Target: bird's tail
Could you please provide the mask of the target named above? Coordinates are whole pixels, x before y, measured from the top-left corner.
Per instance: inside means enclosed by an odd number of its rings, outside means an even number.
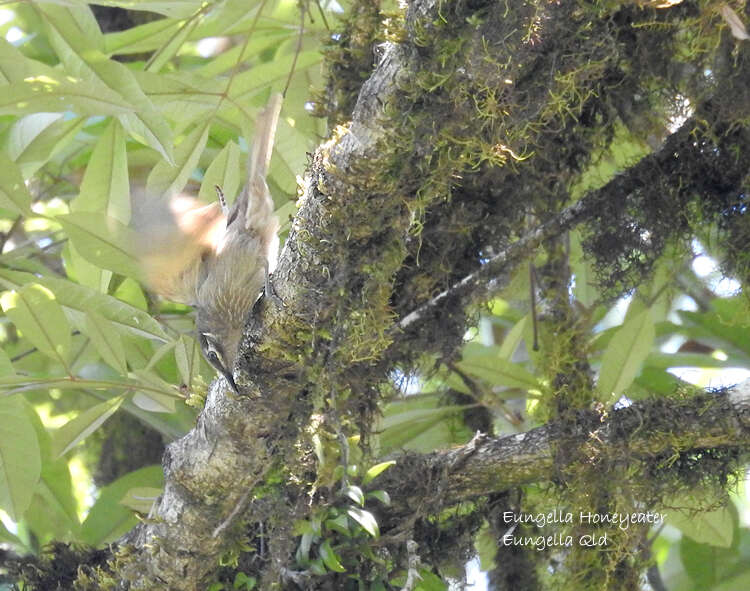
[[[236,224],[236,232],[241,230],[237,226],[244,225],[244,231],[256,234],[260,240],[262,248],[269,258],[273,258],[274,243],[278,227],[278,221],[274,215],[274,204],[266,183],[266,178],[273,149],[275,135],[282,102],[282,95],[277,93],[271,96],[265,109],[261,111],[256,120],[256,130],[248,161],[248,178],[247,183],[229,214],[227,221],[228,228]]]
[[[282,95],[278,93],[272,94],[266,107],[256,118],[256,129],[252,147],[250,151],[248,166],[248,184],[265,183],[272,154],[277,125],[282,103]]]

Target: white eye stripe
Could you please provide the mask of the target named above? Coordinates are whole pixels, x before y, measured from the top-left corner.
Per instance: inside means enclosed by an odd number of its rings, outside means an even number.
[[[214,355],[217,360],[218,361],[223,364],[224,362],[223,353],[222,349],[218,344],[215,339],[215,335],[208,333],[202,333],[205,340],[206,346],[207,352],[206,350],[207,355]]]

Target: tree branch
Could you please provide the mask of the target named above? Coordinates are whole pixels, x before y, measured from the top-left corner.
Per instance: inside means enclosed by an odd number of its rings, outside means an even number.
[[[507,286],[513,271],[521,262],[530,256],[541,243],[572,229],[580,224],[592,224],[595,233],[606,227],[623,227],[632,222],[628,209],[644,199],[644,191],[658,190],[659,186],[644,187],[644,180],[655,171],[674,185],[694,186],[695,172],[727,162],[716,158],[716,153],[730,153],[740,162],[750,161],[750,144],[719,138],[717,146],[712,150],[699,142],[691,141],[697,127],[706,123],[689,117],[677,131],[670,135],[659,150],[642,158],[639,162],[598,189],[590,192],[573,204],[561,210],[558,214],[486,260],[480,267],[403,317],[397,325],[403,331],[432,317],[449,300],[462,306],[472,302],[483,301]],[[742,191],[744,178],[738,177],[722,186],[707,186],[701,196],[704,201],[726,202]],[[644,250],[652,234],[637,226],[634,231]],[[713,120],[711,126],[725,126],[724,122]],[[608,243],[615,244],[615,240],[610,237]]]
[[[648,461],[673,455],[715,448],[743,450],[750,446],[750,379],[727,392],[701,395],[679,401],[658,400],[639,402],[607,414],[591,411],[582,411],[577,415],[576,428],[571,430],[569,422],[553,422],[524,433],[497,438],[477,436],[467,445],[428,454],[408,453],[394,457],[398,463],[381,475],[374,485],[389,491],[397,515],[411,514],[418,508],[447,506],[468,498],[505,491],[522,485],[555,480],[566,467],[555,464],[555,449],[562,446],[569,450],[579,450],[567,456],[578,458],[583,453],[589,462],[596,463],[604,459],[620,461],[623,470],[630,461]]]
[[[301,205],[274,275],[274,288],[285,304],[279,311],[262,300],[247,330],[237,382],[247,395],[240,398],[225,390],[222,380],[213,383],[196,427],[184,437],[168,446],[163,463],[166,477],[164,492],[146,521],[122,540],[131,546],[127,559],[119,564],[127,589],[164,589],[184,591],[203,589],[203,577],[216,568],[219,556],[232,536],[213,537],[211,533],[228,522],[251,488],[293,449],[299,426],[309,420],[311,394],[327,384],[309,381],[305,373],[316,366],[323,368],[318,375],[332,381],[361,357],[376,354],[372,347],[387,347],[388,341],[339,350],[350,358],[337,358],[335,342],[354,342],[349,333],[363,330],[355,322],[361,301],[353,311],[339,293],[357,293],[373,299],[383,285],[371,282],[370,271],[362,266],[362,260],[384,269],[384,276],[392,276],[402,260],[374,245],[360,249],[350,238],[397,244],[405,242],[411,220],[400,193],[394,194],[372,180],[381,162],[388,120],[382,110],[397,92],[393,81],[405,67],[406,55],[398,45],[387,47],[378,68],[363,88],[350,129],[336,135],[316,152],[306,178]],[[244,519],[261,522],[251,503]],[[318,327],[333,328],[333,337],[323,337],[316,332]],[[312,349],[302,365],[299,352]],[[373,207],[381,216],[379,223],[373,223]],[[380,372],[373,379],[385,379]]]
[[[594,209],[600,205],[593,199],[583,199],[565,209],[556,217],[551,219],[487,260],[482,266],[401,319],[397,326],[404,331],[414,324],[424,320],[431,312],[443,305],[446,300],[453,299],[467,301],[484,299],[507,286],[512,271],[524,260],[544,241],[574,227],[578,223],[594,215]]]

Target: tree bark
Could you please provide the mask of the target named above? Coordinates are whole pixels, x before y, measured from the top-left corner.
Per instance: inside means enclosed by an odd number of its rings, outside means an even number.
[[[552,480],[566,467],[556,464],[555,451],[558,447],[581,451],[593,463],[608,459],[636,459],[646,461],[675,454],[716,448],[742,450],[750,444],[750,379],[727,392],[693,397],[678,403],[671,402],[667,410],[663,401],[640,402],[605,414],[593,411],[581,411],[576,419],[577,427],[572,431],[568,422],[552,422],[524,433],[498,438],[492,438],[479,434],[465,446],[424,454],[407,453],[396,457],[397,463],[377,481],[377,486],[390,491],[396,514],[411,514],[415,507],[438,504],[448,505],[472,497],[505,491],[522,485]],[[644,418],[648,418],[648,428],[644,428]],[[572,457],[580,457],[579,453],[571,452]]]

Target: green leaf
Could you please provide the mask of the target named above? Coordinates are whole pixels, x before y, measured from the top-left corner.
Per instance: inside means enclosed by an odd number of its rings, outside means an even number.
[[[63,247],[62,253],[63,261],[67,274],[70,279],[95,290],[102,293],[107,293],[113,275],[112,271],[100,267],[90,262],[81,255],[69,239]]]
[[[389,461],[381,462],[369,468],[366,472],[363,478],[363,485],[366,485],[373,481],[380,474],[390,467],[396,464],[396,460],[391,460]]]
[[[141,273],[139,264],[133,255],[138,238],[135,232],[118,220],[103,213],[90,211],[80,211],[58,216],[54,219],[60,223],[80,254],[93,264],[120,274],[137,278]]]
[[[147,192],[154,195],[170,195],[179,193],[184,187],[197,165],[206,143],[210,126],[208,121],[196,127],[191,133],[187,135],[175,150],[175,166],[170,165],[167,161],[160,161],[152,170],[148,177],[147,184]]]
[[[530,319],[530,315],[525,315],[508,331],[502,343],[498,352],[498,355],[503,359],[510,362],[513,355],[522,341]]]
[[[429,395],[417,395],[389,404],[385,410],[385,416],[378,427],[380,432],[379,441],[382,453],[403,448],[426,452],[445,446],[468,441],[474,433],[463,424],[460,414],[467,407],[459,405],[440,406],[441,394],[431,394]]]
[[[140,408],[149,412],[164,413],[173,413],[176,411],[175,404],[175,398],[171,396],[154,392],[139,392],[134,393],[132,400],[134,404]]]
[[[76,135],[83,127],[85,120],[78,118],[66,119],[61,114],[51,113],[35,113],[18,119],[11,128],[8,138],[8,154],[18,165],[24,178],[28,179],[40,168],[74,139]]]
[[[177,23],[177,28],[164,45],[151,55],[144,69],[151,72],[159,72],[165,64],[174,57],[203,17],[205,13],[201,11],[197,18],[194,14],[191,19],[181,21]]]
[[[184,70],[176,74],[154,74],[149,72],[137,71],[133,72],[143,91],[164,116],[185,123],[208,117],[214,113],[221,103],[221,96],[216,93],[216,80],[203,80],[191,75]]]
[[[349,528],[349,522],[348,518],[346,514],[342,514],[333,519],[329,519],[325,521],[325,524],[328,529],[332,531],[335,531],[350,538],[351,532]]]
[[[629,391],[629,395],[634,399],[647,398],[652,396],[656,393],[666,396],[674,394],[680,385],[686,385],[682,381],[669,372],[651,367],[644,366],[639,376],[633,382],[642,388],[640,395],[637,392]]]
[[[379,528],[376,519],[369,511],[356,507],[349,507],[347,510],[347,514],[364,528],[373,538],[377,538],[379,535]]]
[[[22,375],[14,375],[8,376],[0,377],[0,392],[7,396],[23,392],[54,389],[67,390],[94,389],[102,389],[106,390],[118,387],[129,389],[134,387],[132,383],[101,380],[90,380],[78,378],[62,377],[55,377],[51,378],[43,377],[34,377]]]
[[[296,56],[292,54],[281,56],[269,62],[260,64],[234,77],[230,91],[230,98],[238,104],[243,104],[251,97],[267,89],[276,83],[280,84],[285,81],[295,59],[296,63],[295,71],[298,76],[304,70],[318,68],[323,56],[316,50],[302,51]]]
[[[625,125],[619,123],[614,126],[614,137],[609,143],[609,147],[596,154],[587,168],[583,173],[573,184],[569,190],[572,197],[576,200],[587,191],[597,189],[605,184],[620,171],[636,162],[651,151],[647,144],[639,138]]]
[[[71,211],[76,212],[82,211],[103,212],[125,224],[129,223],[131,211],[125,136],[121,124],[116,120],[111,120],[95,145],[82,180],[79,194],[71,203]]]
[[[417,423],[425,421],[430,422],[437,420],[442,420],[448,415],[462,411],[465,407],[460,405],[440,406],[430,406],[428,401],[423,408],[406,408],[398,412],[388,413],[382,423],[383,429],[390,429],[394,428],[403,429],[407,427],[410,423]],[[388,407],[390,408],[399,403],[394,403]]]
[[[727,359],[718,359],[710,355],[699,353],[677,353],[671,354],[665,353],[655,352],[649,354],[645,361],[645,366],[650,367],[664,369],[675,367],[694,367],[709,368],[732,367],[740,366],[743,364],[738,360],[729,358]]]
[[[83,114],[122,114],[132,111],[132,106],[121,97],[119,93],[95,81],[88,81],[79,76],[67,74],[38,61],[27,58],[15,47],[0,36],[0,79],[5,83],[0,101],[0,112],[20,114],[29,113],[74,111]]]
[[[21,115],[42,112],[61,112],[70,111],[83,115],[125,115],[132,112],[132,106],[116,93],[106,88],[78,78],[70,77],[56,71],[49,71],[45,73],[35,72],[22,81],[3,86],[0,96],[0,115]],[[0,71],[4,68],[3,58],[0,56]]]
[[[20,290],[7,292],[0,296],[0,303],[5,313],[30,342],[42,353],[66,366],[71,344],[70,328],[67,320],[53,292],[42,285],[35,283],[24,286]]]
[[[732,545],[734,529],[735,516],[726,506],[715,510],[698,512],[688,507],[684,510],[670,510],[667,515],[666,522],[677,528],[695,541],[717,547],[728,548]],[[684,505],[690,501],[679,501],[678,505]]]
[[[308,570],[315,575],[319,576],[323,576],[327,574],[327,571],[323,562],[321,559],[316,559],[308,561]]]
[[[148,304],[143,290],[137,281],[130,278],[125,278],[117,287],[113,294],[116,298],[125,302],[130,305],[134,306],[139,309],[144,311],[148,309]]]
[[[444,392],[446,388],[454,390],[461,393],[473,396],[472,390],[467,385],[463,378],[454,372],[446,369],[440,372],[432,379],[427,382],[421,391],[426,394],[431,394],[437,392]]]
[[[217,198],[215,189],[217,185],[221,188],[227,202],[232,203],[239,192],[240,186],[240,151],[238,145],[230,140],[213,160],[206,170],[199,194],[199,199],[204,202],[209,203]]]
[[[4,152],[0,151],[0,169],[4,172],[0,177],[0,207],[7,209],[17,214],[27,216],[32,215],[30,207],[32,198],[26,186],[22,175],[18,167]]]
[[[280,29],[256,30],[247,45],[238,45],[227,50],[214,57],[204,65],[196,69],[196,73],[203,77],[210,79],[232,70],[239,63],[244,63],[250,60],[256,55],[266,52],[274,52],[282,42],[297,37],[297,32],[285,27]],[[245,59],[240,59],[241,52]]]
[[[135,417],[142,423],[150,427],[161,434],[168,441],[172,441],[178,439],[187,433],[194,425],[195,420],[194,412],[190,409],[184,406],[180,409],[180,412],[169,415],[160,415],[142,410],[135,405],[130,401],[126,399],[121,408],[129,414]],[[108,392],[86,389],[86,393],[99,400],[106,400],[111,394]]]
[[[148,371],[153,370],[158,363],[171,351],[176,347],[177,341],[168,341],[160,346],[152,355],[144,369]]]
[[[203,6],[203,0],[98,0],[97,3],[106,6],[116,6],[131,10],[155,12],[171,18],[184,18],[191,15]]]
[[[157,150],[168,161],[172,160],[172,141],[171,130],[166,121],[156,110],[139,86],[133,73],[124,65],[109,59],[103,53],[104,42],[89,7],[65,7],[48,4],[36,5],[45,14],[43,20],[48,32],[48,40],[68,71],[73,73],[104,90],[112,91],[123,98],[132,109],[119,117],[125,129],[137,140]]]
[[[345,567],[341,564],[340,559],[331,546],[329,540],[325,540],[320,546],[319,550],[320,556],[328,569],[335,572],[346,572]]]
[[[186,385],[189,389],[192,388],[193,382],[200,372],[201,352],[196,340],[186,335],[181,335],[175,344],[175,358],[182,383]]]
[[[641,367],[651,350],[655,335],[654,325],[649,308],[628,318],[617,331],[604,352],[597,387],[604,399],[611,400],[619,396],[624,390],[630,386],[640,371]]]
[[[675,292],[674,286],[679,283],[677,277],[682,273],[681,268],[684,262],[684,255],[680,250],[668,249],[666,253],[657,260],[650,279],[639,287],[634,298],[628,309],[629,316],[635,300],[640,301],[643,308],[650,307],[652,320],[656,323],[666,320],[671,311]]]
[[[136,487],[128,490],[119,503],[124,506],[134,511],[147,515],[150,511],[154,503],[163,492],[163,488],[151,487]]]
[[[1,521],[0,523],[0,542],[10,544],[17,547],[19,549],[26,549],[24,543],[15,535],[8,531]]]
[[[27,414],[23,399],[16,397],[0,398],[0,507],[15,521],[19,521],[31,502],[32,494],[41,474],[40,447],[34,427]]]
[[[287,233],[288,233],[291,227],[291,221],[297,210],[297,203],[290,201],[288,201],[275,210],[274,212],[280,223],[279,233],[282,237]]]
[[[390,495],[384,490],[375,490],[367,493],[367,498],[374,498],[380,501],[383,505],[387,506],[391,506],[391,502]]]
[[[169,340],[160,325],[146,312],[112,297],[65,279],[50,277],[38,277],[29,273],[0,268],[0,283],[8,289],[15,289],[28,283],[39,283],[54,293],[57,300],[67,311],[83,314],[90,310],[94,310],[113,323],[138,335],[165,341]]]
[[[680,591],[709,590],[736,591],[745,590],[745,586],[733,586],[738,580],[743,581],[742,573],[750,573],[750,530],[744,527],[740,527],[738,518],[733,520],[734,541],[730,547],[719,547],[694,541],[691,537],[683,535],[677,547],[685,573],[691,578],[690,584],[679,587]],[[728,508],[737,516],[735,504],[729,503]],[[670,590],[675,587],[670,584]]]
[[[203,35],[215,36],[222,33],[231,34],[237,34],[243,31],[252,31],[251,38],[269,29],[275,30],[282,29],[288,29],[290,24],[296,26],[299,21],[299,14],[295,6],[286,5],[286,10],[283,2],[264,3],[258,2],[251,5],[241,0],[228,0],[217,12],[215,19],[207,20],[198,31]],[[251,29],[259,11],[265,18],[261,20],[261,26]],[[320,27],[320,19],[315,18],[316,24]],[[297,39],[296,34],[289,39]],[[306,26],[305,31],[312,30]],[[249,55],[257,55],[256,51]],[[309,23],[311,27],[317,26]]]
[[[250,576],[240,570],[235,576],[233,584],[233,589],[243,589],[246,591],[251,591],[256,588],[257,582],[257,578]]]
[[[315,535],[311,532],[304,532],[301,537],[299,545],[295,554],[295,558],[296,562],[304,566],[308,565],[310,561],[309,554],[313,540],[315,539]]]
[[[51,440],[36,411],[31,404],[25,402],[24,406],[28,417],[34,427],[40,447],[42,465],[41,476],[37,484],[31,504],[23,518],[42,544],[51,539],[59,539],[77,535],[80,527],[77,511],[77,502],[74,495],[72,481],[67,461],[63,458],[53,460],[51,452]]]
[[[678,314],[685,325],[679,332],[698,339],[723,350],[730,355],[742,356],[746,359],[750,358],[750,335],[748,315],[746,309],[747,303],[741,298],[724,298],[714,300],[711,304],[712,310],[708,312],[701,312],[679,311]]]
[[[98,546],[115,540],[139,522],[129,509],[120,504],[120,500],[125,496],[128,490],[138,487],[152,487],[159,488],[163,487],[163,475],[161,466],[156,465],[143,468],[130,473],[101,489],[99,496],[82,525],[81,532],[81,541],[92,546]]]
[[[11,43],[6,40],[5,35],[0,36],[0,86],[7,85],[15,81],[22,81],[30,71],[34,71],[34,68],[28,67],[35,61],[25,57],[23,53]],[[6,31],[5,26],[2,31]]]
[[[480,560],[480,567],[482,571],[488,572],[496,568],[495,558],[498,550],[498,540],[496,535],[494,534],[487,521],[484,521],[475,538],[475,547]]]
[[[104,53],[108,55],[115,54],[119,55],[148,52],[154,51],[165,43],[181,29],[181,22],[169,19],[159,19],[119,31],[104,34]]]
[[[278,125],[274,149],[274,155],[269,170],[269,175],[285,193],[294,194],[297,186],[296,176],[300,170],[304,170],[307,162],[307,154],[312,148],[309,136],[304,133],[296,127],[291,126],[285,119],[281,118]]]
[[[498,385],[526,389],[536,389],[540,387],[538,379],[519,364],[511,362],[501,357],[499,347],[484,346],[478,343],[467,343],[464,347],[462,360],[456,364],[459,369],[471,376],[485,381],[491,385]]]
[[[86,314],[85,331],[104,361],[124,375],[127,373],[127,364],[125,352],[120,335],[111,325],[111,323],[103,318],[99,313],[93,310],[89,310]]]
[[[121,89],[128,99],[137,105],[139,111],[126,113],[119,115],[119,119],[132,138],[143,144],[153,148],[158,151],[167,162],[173,163],[173,144],[172,131],[163,115],[158,112],[149,99],[139,86],[132,72],[121,64],[113,63],[111,67],[121,76],[113,76],[113,83],[117,84],[118,79],[123,81]]]
[[[598,300],[598,294],[595,286],[596,282],[595,276],[590,264],[585,258],[581,244],[581,239],[579,231],[573,231],[571,235],[570,245],[571,251],[570,257],[571,261],[571,266],[575,279],[574,294],[576,298],[581,304],[587,308],[593,305]]]
[[[349,485],[345,491],[346,496],[359,505],[364,506],[365,499],[364,494],[361,488],[357,486],[353,485]]]
[[[425,568],[419,569],[420,580],[416,586],[414,591],[445,591],[448,589],[448,585],[438,576]]]
[[[293,521],[293,531],[295,536],[300,536],[306,534],[312,534],[314,533],[312,525],[310,521],[305,519],[301,519]]]
[[[99,26],[90,8],[84,3],[53,2],[47,3],[39,3],[37,8],[48,31],[60,35],[70,43],[72,50],[81,55],[85,55],[92,51],[101,51],[103,47],[103,36]]]
[[[102,425],[119,407],[125,399],[125,395],[119,395],[87,409],[55,431],[52,436],[52,449],[54,457],[60,457]]]
[[[13,367],[12,363],[8,355],[4,349],[0,348],[0,377],[9,376],[15,375],[15,371]]]
[[[159,412],[172,413],[176,410],[175,405],[177,400],[180,398],[175,387],[164,380],[154,371],[150,369],[135,369],[131,373],[143,386],[142,391],[137,392],[133,398],[133,402],[142,409],[152,412]]]
[[[734,591],[748,589],[750,588],[750,569],[748,569],[744,572],[729,578],[723,581],[719,584],[712,587],[710,591]]]

